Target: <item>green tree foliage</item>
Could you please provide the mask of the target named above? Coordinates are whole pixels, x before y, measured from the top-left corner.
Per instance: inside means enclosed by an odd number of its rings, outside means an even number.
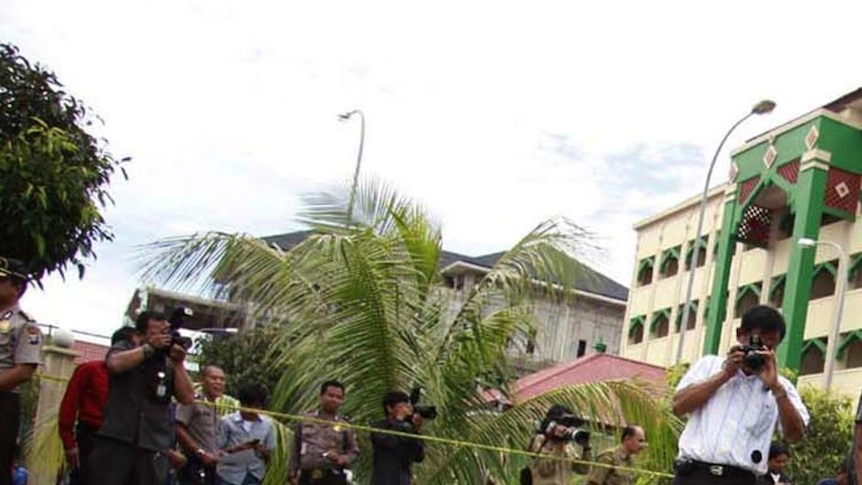
[[[272,326],[261,326],[233,335],[213,338],[207,337],[198,340],[199,354],[197,359],[202,368],[206,365],[217,365],[225,371],[227,377],[226,393],[232,396],[237,396],[240,388],[247,384],[256,383],[263,384],[271,394],[280,380],[283,370],[276,364],[283,357],[276,347],[270,345],[278,336],[280,329]]]
[[[0,43],[0,207],[4,208],[0,228],[0,255],[15,257],[24,261],[37,278],[56,270],[63,274],[69,264],[76,266],[82,278],[84,269],[83,261],[94,256],[94,243],[113,239],[100,211],[112,200],[106,189],[113,174],[124,160],[115,160],[104,148],[105,143],[89,133],[94,121],[81,102],[65,92],[54,74],[37,64],[33,65],[21,55],[15,46]]]
[[[509,395],[506,383],[513,343],[524,342],[536,326],[530,306],[537,294],[568,298],[579,265],[573,257],[585,241],[584,231],[565,221],[550,221],[539,225],[513,246],[477,284],[459,294],[443,287],[440,271],[441,233],[422,207],[381,184],[371,182],[360,185],[352,215],[348,214],[345,193],[322,193],[308,198],[303,220],[317,232],[285,253],[251,236],[211,233],[164,241],[153,247],[146,276],[179,289],[202,288],[207,294],[244,295],[257,311],[257,317],[281,328],[276,337],[259,348],[260,356],[273,348],[281,349],[276,365],[282,374],[272,400],[274,409],[296,414],[316,406],[318,385],[327,378],[337,378],[347,385],[344,412],[360,425],[382,417],[380,399],[385,392],[421,384],[428,390],[423,400],[438,406],[440,418],[428,423],[424,432],[448,440],[524,450],[537,422],[552,403],[565,403],[595,423],[613,426],[637,422],[650,431],[650,445],[640,463],[663,472],[670,470],[680,423],[647,387],[635,382],[615,381],[560,388],[530,400],[513,399],[513,406],[502,414],[493,410],[484,391],[494,387]],[[524,464],[520,456],[498,450],[458,444],[431,443],[424,463],[415,470],[417,485],[483,485],[488,476],[509,484]],[[355,467],[361,483],[368,475],[370,459],[368,436],[361,434],[362,461]]]
[[[854,403],[851,399],[826,392],[822,390],[806,387],[799,392],[812,417],[804,438],[790,447],[792,455],[788,467],[788,474],[793,478],[794,483],[807,484],[817,483],[821,479],[835,475],[850,449],[854,425]]]

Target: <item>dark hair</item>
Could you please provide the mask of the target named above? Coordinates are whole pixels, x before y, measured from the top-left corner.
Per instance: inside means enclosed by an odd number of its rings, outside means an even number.
[[[321,385],[320,390],[320,395],[322,395],[326,392],[328,388],[333,387],[340,389],[344,394],[345,389],[343,384],[336,380],[327,380]]]
[[[135,328],[138,332],[143,333],[147,331],[149,322],[153,320],[158,321],[166,321],[167,319],[165,315],[161,312],[147,311],[143,311],[137,316],[135,324]]]
[[[387,408],[394,406],[399,403],[409,403],[410,401],[409,397],[406,393],[399,391],[392,391],[385,394],[382,401],[383,411],[388,414],[389,409]]]
[[[564,416],[574,414],[574,412],[569,408],[563,405],[557,404],[550,407],[541,423],[538,431],[541,433],[546,433],[551,422],[557,421]]]
[[[136,329],[132,327],[124,326],[114,332],[111,337],[111,344],[112,346],[121,341],[125,341],[130,340]]]
[[[745,312],[742,318],[740,329],[743,333],[749,333],[754,330],[760,330],[763,332],[771,332],[776,331],[780,334],[780,339],[783,340],[786,330],[786,325],[783,317],[775,308],[765,305],[758,305]]]
[[[634,425],[628,425],[623,428],[621,435],[621,441],[625,441],[628,438],[635,435],[639,427]]]
[[[770,446],[768,455],[768,459],[771,460],[779,456],[784,455],[790,457],[790,452],[788,446],[780,442],[772,442]]]
[[[267,398],[267,390],[263,385],[257,384],[247,384],[240,389],[237,396],[242,406],[255,406],[262,407],[266,404]]]

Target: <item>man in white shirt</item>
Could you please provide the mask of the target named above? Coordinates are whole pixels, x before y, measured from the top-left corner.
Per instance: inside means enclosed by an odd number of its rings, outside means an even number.
[[[745,313],[737,333],[739,345],[732,347],[725,357],[706,355],[693,365],[678,384],[673,400],[673,411],[677,416],[691,415],[679,440],[679,452],[673,485],[755,485],[756,477],[766,473],[768,453],[772,436],[778,422],[787,441],[794,442],[802,437],[809,420],[809,414],[792,383],[778,374],[774,351],[784,337],[786,326],[780,312],[768,306],[756,306]]]

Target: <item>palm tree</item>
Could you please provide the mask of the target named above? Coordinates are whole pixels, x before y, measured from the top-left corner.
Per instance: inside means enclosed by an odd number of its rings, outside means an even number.
[[[285,253],[252,236],[210,233],[158,242],[146,252],[145,275],[157,282],[219,298],[240,298],[253,302],[257,317],[284,329],[272,345],[291,349],[277,362],[284,374],[274,393],[274,408],[294,414],[315,406],[317,385],[324,379],[336,377],[348,387],[344,411],[359,425],[381,417],[380,398],[387,391],[421,385],[427,390],[423,399],[438,406],[440,417],[427,425],[426,433],[453,440],[483,444],[485,448],[451,444],[430,444],[427,460],[416,469],[417,483],[430,485],[483,484],[488,475],[507,482],[527,460],[491,447],[524,449],[537,418],[554,402],[564,401],[596,424],[643,423],[650,432],[649,462],[659,469],[669,469],[678,423],[644,385],[632,382],[607,382],[561,389],[522,403],[514,397],[515,406],[502,414],[490,410],[484,389],[495,388],[506,394],[512,374],[510,358],[513,345],[524,342],[536,326],[530,304],[539,295],[566,298],[573,296],[571,285],[580,266],[575,257],[589,241],[584,230],[564,220],[543,222],[511,248],[462,300],[442,287],[439,266],[441,231],[422,207],[379,182],[365,180],[357,193],[352,218],[348,217],[346,198],[338,192],[309,195],[301,220],[316,232]],[[368,470],[367,452],[358,469],[361,478]]]

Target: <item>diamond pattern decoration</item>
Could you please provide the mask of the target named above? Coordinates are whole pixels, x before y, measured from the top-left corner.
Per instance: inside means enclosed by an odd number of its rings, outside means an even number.
[[[812,125],[808,133],[805,138],[805,143],[808,150],[812,150],[816,145],[817,141],[819,137],[819,130],[816,125]]]
[[[736,177],[737,176],[739,172],[739,168],[737,162],[733,161],[730,166],[728,175],[729,179],[730,183],[731,182],[735,181]]]
[[[834,187],[835,190],[839,197],[843,199],[844,198],[850,193],[850,190],[846,182],[842,181]]]
[[[763,160],[764,164],[767,168],[771,168],[778,156],[778,152],[774,145],[770,145],[764,155]]]

